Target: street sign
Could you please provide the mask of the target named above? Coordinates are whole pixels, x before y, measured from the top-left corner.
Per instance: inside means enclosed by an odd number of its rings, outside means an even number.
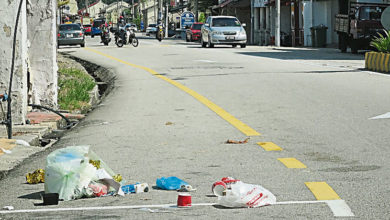
[[[188,25],[190,28],[195,21],[195,16],[192,12],[188,11],[181,13],[180,22],[182,30],[183,29],[187,27]]]
[[[258,8],[262,7],[266,7],[266,4],[270,3],[269,2],[269,0],[254,0],[253,3],[254,4],[253,7]]]

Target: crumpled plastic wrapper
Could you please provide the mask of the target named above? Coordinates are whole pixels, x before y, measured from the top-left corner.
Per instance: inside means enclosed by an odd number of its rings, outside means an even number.
[[[27,183],[32,184],[44,183],[45,179],[44,180],[45,173],[44,169],[38,169],[33,172],[34,173],[29,173],[26,175],[26,179]]]
[[[123,179],[121,175],[119,174],[115,175],[114,174],[113,178],[116,182],[120,183],[122,180]]]
[[[89,163],[93,165],[95,167],[97,168],[95,169],[100,169],[101,167],[101,161],[99,160],[89,160]]]

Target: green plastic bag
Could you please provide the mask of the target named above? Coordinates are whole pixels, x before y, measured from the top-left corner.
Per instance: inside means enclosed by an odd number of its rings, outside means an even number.
[[[89,163],[89,160],[99,160],[101,164],[101,169],[103,169],[111,176],[115,175],[113,171],[93,152],[91,151],[89,146],[72,146],[60,149],[59,149],[48,155],[46,163],[45,176],[45,193],[59,193],[59,199],[66,201],[76,199],[82,197],[79,193],[83,191],[83,188],[87,188],[90,181],[98,181],[97,171],[96,167]]]

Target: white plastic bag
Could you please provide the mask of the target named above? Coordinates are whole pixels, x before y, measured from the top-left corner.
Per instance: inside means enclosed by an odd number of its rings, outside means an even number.
[[[230,185],[230,189],[226,189],[226,195],[218,197],[218,204],[222,206],[229,207],[247,207],[251,208],[269,205],[276,204],[276,198],[271,192],[259,185],[248,184],[241,182],[243,181],[239,181]]]
[[[84,196],[89,197],[93,195],[93,191],[88,188],[91,181],[97,181],[99,180],[105,183],[116,193],[120,195],[124,195],[119,184],[111,177],[116,174],[92,151],[91,151],[89,146],[71,146],[65,148],[59,149],[49,154],[47,158],[45,173],[45,193],[59,193],[59,199],[66,201],[80,198]],[[99,161],[100,169],[98,169],[90,163],[90,160]]]

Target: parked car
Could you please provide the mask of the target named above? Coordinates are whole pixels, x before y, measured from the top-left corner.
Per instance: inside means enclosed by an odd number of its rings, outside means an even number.
[[[138,30],[136,25],[134,24],[129,23],[125,25],[125,28],[130,28],[132,31],[137,32]]]
[[[200,40],[201,30],[201,26],[202,28],[203,23],[199,22],[194,22],[190,28],[186,30],[186,40],[187,42]]]
[[[150,36],[150,34],[156,34],[157,30],[157,25],[155,24],[149,24],[147,28],[146,29],[146,36]]]
[[[214,45],[231,45],[235,48],[238,44],[243,48],[245,48],[247,43],[247,37],[246,32],[244,28],[246,24],[241,24],[239,20],[235,17],[231,16],[209,16],[204,24],[201,29],[201,43],[203,48],[207,46],[210,48],[214,47]]]
[[[87,35],[91,35],[92,27],[92,25],[90,24],[86,24],[83,26],[84,30],[84,34]]]
[[[79,24],[61,24],[59,27],[57,42],[58,49],[60,45],[79,45],[82,47],[86,46],[85,45],[85,38],[82,30]]]

